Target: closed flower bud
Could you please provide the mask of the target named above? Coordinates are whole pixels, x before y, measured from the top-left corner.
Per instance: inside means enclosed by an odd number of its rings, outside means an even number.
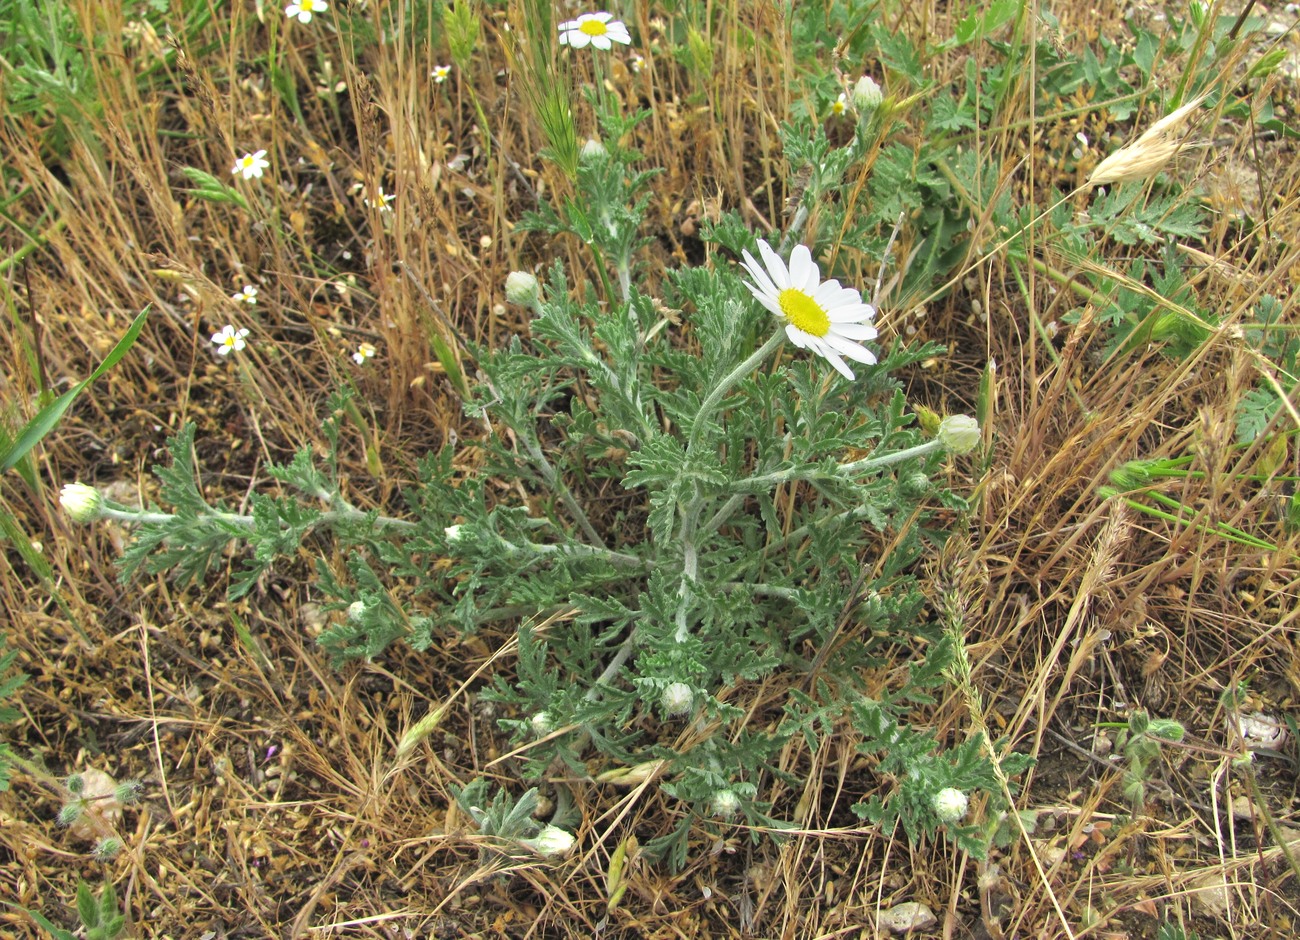
[[[853,90],[852,97],[854,108],[861,114],[867,114],[879,107],[883,100],[883,92],[879,85],[869,76],[864,76],[858,80]]]
[[[930,477],[923,471],[917,470],[903,476],[900,482],[904,493],[911,497],[922,497],[930,490]]]
[[[347,619],[352,622],[356,623],[361,621],[365,614],[368,606],[360,599],[351,603],[347,609]]]
[[[530,721],[530,725],[534,733],[540,736],[544,736],[554,729],[554,723],[551,715],[544,710],[533,715]]]
[[[593,162],[599,159],[604,159],[607,155],[607,151],[603,144],[598,140],[593,138],[587,140],[582,147],[580,153],[580,157],[583,162]]]
[[[449,544],[453,544],[460,540],[462,536],[462,526],[458,524],[444,528],[444,535],[446,540]]]
[[[969,415],[952,415],[943,419],[939,426],[937,435],[940,442],[947,451],[956,454],[963,454],[971,452],[980,445],[982,438],[981,430],[977,420]]]
[[[73,521],[80,523],[92,522],[100,516],[103,502],[101,494],[94,487],[78,482],[65,484],[60,493],[60,502],[64,510]]]
[[[529,307],[534,307],[540,301],[540,286],[536,277],[530,273],[522,271],[514,271],[508,275],[505,284],[505,293],[508,301],[517,305]]]
[[[680,682],[672,682],[663,692],[661,696],[661,703],[666,714],[672,716],[684,714],[690,711],[694,702],[694,692],[687,684]]]
[[[967,795],[960,790],[949,787],[941,790],[933,797],[932,806],[936,814],[943,823],[950,824],[958,822],[965,817],[968,810],[969,801]]]
[[[121,839],[114,837],[102,837],[96,843],[92,851],[93,856],[97,861],[104,862],[110,861],[118,855],[123,850],[123,843]]]
[[[547,824],[535,838],[518,840],[524,845],[541,855],[547,857],[562,857],[568,854],[575,844],[576,840],[572,834],[560,828]]]
[[[734,816],[740,807],[740,800],[732,790],[719,790],[714,795],[712,802],[712,814],[725,819]]]

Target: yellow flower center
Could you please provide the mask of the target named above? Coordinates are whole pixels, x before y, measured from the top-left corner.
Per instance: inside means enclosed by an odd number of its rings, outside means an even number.
[[[830,329],[830,320],[826,312],[811,296],[800,290],[788,287],[778,295],[779,306],[789,322],[802,331],[818,337],[826,336]]]
[[[579,30],[590,36],[595,37],[606,35],[608,31],[608,27],[604,23],[597,19],[590,19],[585,21],[579,26]]]

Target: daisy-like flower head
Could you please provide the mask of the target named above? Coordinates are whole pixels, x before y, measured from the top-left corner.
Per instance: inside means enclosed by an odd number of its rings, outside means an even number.
[[[366,342],[360,343],[356,352],[352,354],[353,360],[359,365],[364,365],[367,360],[374,357],[377,349],[371,344]]]
[[[612,13],[602,11],[580,15],[577,19],[560,23],[560,43],[578,49],[591,45],[599,50],[609,50],[614,42],[626,45],[631,44],[631,37],[624,22],[613,19]]]
[[[821,281],[819,269],[806,245],[797,245],[792,253],[789,268],[765,241],[758,240],[762,264],[747,251],[743,251],[743,264],[754,281],[745,285],[762,305],[784,321],[787,336],[798,348],[806,348],[828,360],[843,375],[852,381],[854,374],[845,362],[845,357],[871,366],[877,362],[876,356],[861,345],[862,341],[876,338],[878,332],[870,323],[877,311],[871,304],[863,302],[858,290],[841,286],[837,280]]]
[[[228,323],[221,331],[212,335],[211,342],[217,346],[217,354],[227,356],[232,350],[237,352],[243,350],[246,346],[245,337],[249,336],[249,329],[237,329]]]
[[[430,74],[434,82],[438,84],[446,82],[450,75],[452,69],[451,65],[439,65],[434,67]]]
[[[369,195],[363,197],[363,203],[368,208],[376,208],[382,212],[392,212],[391,204],[396,198],[394,194],[385,194],[381,186],[377,186],[373,200]]]
[[[242,175],[245,180],[262,177],[263,171],[271,165],[265,158],[267,151],[263,149],[258,151],[244,154],[232,167],[232,175]]]
[[[640,54],[635,54],[631,57],[630,64],[631,70],[635,73],[639,74],[644,70],[646,63],[645,58]]]
[[[831,106],[831,114],[838,116],[843,115],[848,109],[849,103],[847,93],[841,92],[836,100]]]
[[[237,303],[244,303],[250,305],[255,305],[258,294],[258,288],[250,284],[245,284],[241,289],[233,293],[230,299]]]
[[[328,0],[295,0],[285,7],[285,16],[291,19],[296,18],[302,23],[309,23],[314,13],[324,13],[328,8]]]

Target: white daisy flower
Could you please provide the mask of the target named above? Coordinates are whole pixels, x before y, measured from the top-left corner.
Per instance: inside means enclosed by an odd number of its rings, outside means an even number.
[[[353,360],[359,365],[364,365],[367,360],[374,357],[376,353],[376,348],[372,344],[365,342],[360,343],[356,352],[352,354]]]
[[[258,294],[258,288],[250,284],[245,284],[242,288],[231,295],[230,299],[237,303],[244,303],[250,305],[255,305]]]
[[[599,50],[609,50],[614,42],[626,45],[631,44],[631,38],[626,26],[622,21],[614,20],[611,13],[601,11],[581,15],[576,19],[559,24],[560,36],[560,43],[578,49],[591,45]]]
[[[237,329],[228,323],[220,332],[213,334],[211,342],[217,346],[217,354],[227,356],[232,350],[237,352],[243,350],[246,346],[245,337],[249,336],[249,329]]]
[[[285,7],[285,16],[291,19],[296,18],[302,23],[309,23],[314,13],[324,13],[328,8],[328,0],[295,0]]]
[[[630,67],[633,72],[638,74],[642,72],[646,65],[646,59],[640,54],[634,54],[630,61]]]
[[[757,262],[748,251],[743,251],[743,264],[754,281],[745,285],[762,305],[784,321],[787,336],[798,348],[806,348],[828,360],[843,375],[852,381],[854,374],[844,361],[845,357],[869,365],[877,363],[876,356],[861,345],[862,341],[876,338],[877,330],[869,324],[877,311],[871,304],[863,302],[858,290],[841,286],[837,280],[821,281],[819,269],[806,245],[797,245],[792,253],[789,268],[764,240],[757,242],[764,263]]]
[[[242,175],[245,180],[262,177],[263,171],[271,165],[265,158],[267,151],[263,149],[252,153],[245,153],[232,167],[232,175]]]
[[[452,67],[449,65],[438,65],[429,73],[435,83],[440,84],[446,82],[450,75]]]
[[[396,198],[394,194],[385,194],[381,186],[377,186],[374,200],[369,195],[363,196],[363,203],[368,208],[376,208],[380,211],[385,212],[392,212],[391,204]]]
[[[838,116],[842,115],[847,111],[849,103],[847,93],[841,92],[836,100],[831,106],[831,114]]]

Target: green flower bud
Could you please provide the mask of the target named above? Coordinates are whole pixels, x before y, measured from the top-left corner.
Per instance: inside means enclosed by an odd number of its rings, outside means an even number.
[[[568,854],[575,844],[576,840],[572,834],[560,828],[547,824],[535,838],[529,839],[519,839],[521,843],[544,857],[562,857]]]
[[[879,85],[869,76],[864,75],[855,85],[852,95],[853,106],[861,114],[866,114],[878,108],[883,101],[883,92]]]
[[[712,814],[721,818],[728,819],[735,815],[740,807],[740,800],[734,792],[728,789],[717,791],[714,795],[711,808]]]
[[[65,484],[60,493],[60,502],[64,510],[73,521],[80,523],[89,523],[100,517],[102,511],[103,497],[94,487],[78,482]]]
[[[966,454],[978,447],[982,440],[981,430],[977,420],[967,415],[952,415],[943,419],[940,423],[937,434],[938,439],[947,451],[956,454]]]
[[[955,824],[964,818],[968,810],[969,802],[967,795],[959,789],[949,787],[940,790],[933,798],[932,807],[939,818],[944,824]]]
[[[530,273],[522,271],[514,271],[509,274],[505,283],[505,291],[506,297],[509,302],[520,306],[535,307],[540,300],[540,286],[537,278]]]
[[[694,692],[687,684],[680,682],[674,682],[665,688],[661,696],[661,704],[666,714],[670,716],[682,715],[690,711],[694,703]]]
[[[97,861],[106,862],[112,860],[122,851],[123,843],[121,839],[114,837],[104,837],[97,841],[92,851],[92,855]]]

